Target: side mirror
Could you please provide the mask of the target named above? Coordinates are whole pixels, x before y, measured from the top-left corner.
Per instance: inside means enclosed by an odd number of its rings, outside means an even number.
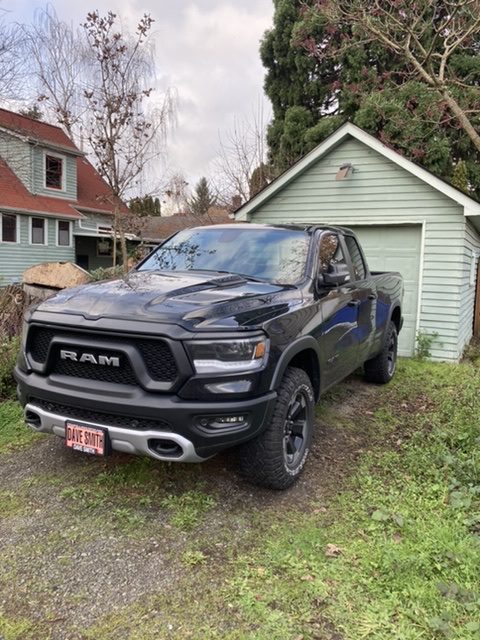
[[[334,287],[340,286],[350,281],[350,271],[347,265],[342,263],[338,264],[331,264],[329,267],[329,271],[319,275],[318,282],[319,285]]]

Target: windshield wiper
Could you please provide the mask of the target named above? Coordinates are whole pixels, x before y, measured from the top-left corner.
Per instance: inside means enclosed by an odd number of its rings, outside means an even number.
[[[223,274],[227,275],[238,276],[250,281],[262,283],[267,283],[271,282],[267,279],[257,277],[242,273],[234,272],[225,270],[213,269],[207,269],[195,268],[191,271],[205,272],[209,272]]]

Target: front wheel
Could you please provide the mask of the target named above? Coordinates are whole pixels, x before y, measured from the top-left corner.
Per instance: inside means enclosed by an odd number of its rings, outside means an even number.
[[[381,352],[375,357],[365,362],[364,367],[365,377],[367,381],[379,384],[387,384],[393,377],[396,370],[398,343],[398,335],[396,325],[391,320],[386,330],[383,348]]]
[[[240,471],[254,484],[274,489],[285,489],[291,486],[303,470],[310,449],[313,432],[315,399],[310,377],[301,369],[289,366],[286,371],[280,385],[276,402],[269,425],[260,435],[240,446],[239,451]]]

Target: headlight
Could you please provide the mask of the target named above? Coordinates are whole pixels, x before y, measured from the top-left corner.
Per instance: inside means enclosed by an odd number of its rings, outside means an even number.
[[[267,338],[261,336],[250,339],[237,339],[221,341],[192,341],[187,344],[196,372],[200,374],[209,373],[229,373],[254,371],[262,368],[268,356],[269,342]]]

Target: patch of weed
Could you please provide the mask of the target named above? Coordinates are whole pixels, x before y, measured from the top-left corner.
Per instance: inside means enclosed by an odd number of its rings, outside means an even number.
[[[188,550],[183,553],[181,558],[184,565],[188,567],[191,567],[203,564],[205,564],[206,560],[206,556],[202,551],[196,550]]]
[[[187,530],[191,529],[199,524],[202,517],[215,503],[213,496],[206,494],[199,490],[190,490],[178,495],[170,495],[163,499],[161,504],[171,512],[171,522],[177,529]]]
[[[8,400],[0,403],[0,454],[12,450],[16,448],[25,446],[30,444],[36,440],[42,438],[42,435],[34,433],[24,422],[22,409],[18,403],[12,400]]]
[[[11,491],[6,491],[0,490],[0,519],[15,516],[25,512],[28,508],[28,504],[22,496]]]
[[[50,639],[50,634],[45,630],[41,631],[42,635],[40,636],[38,627],[33,623],[25,619],[10,619],[3,615],[0,610],[0,637],[3,640],[38,640],[39,636],[46,640]]]

